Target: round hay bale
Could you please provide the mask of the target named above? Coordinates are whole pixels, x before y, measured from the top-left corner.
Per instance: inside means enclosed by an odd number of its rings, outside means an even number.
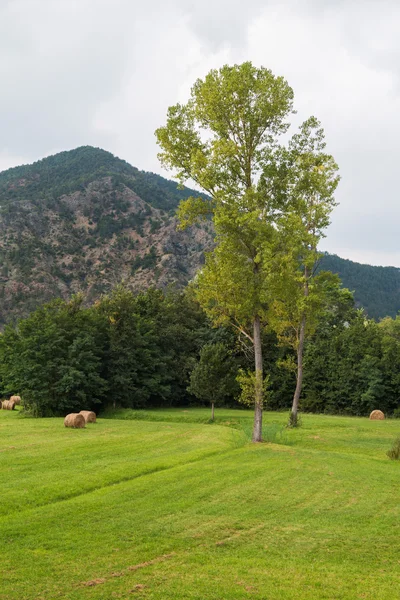
[[[76,413],[70,413],[65,417],[64,422],[64,427],[80,428],[84,428],[86,423],[84,418],[82,414]]]
[[[385,416],[383,412],[379,410],[375,410],[373,411],[372,411],[369,417],[370,420],[384,420],[385,418]]]
[[[14,401],[16,406],[21,404],[21,397],[17,395],[14,395],[10,397],[10,401]]]
[[[96,414],[92,411],[81,410],[79,414],[83,415],[84,418],[86,423],[95,423],[96,421]]]
[[[2,403],[2,409],[5,410],[14,410],[15,406],[15,402],[10,400],[4,400]]]

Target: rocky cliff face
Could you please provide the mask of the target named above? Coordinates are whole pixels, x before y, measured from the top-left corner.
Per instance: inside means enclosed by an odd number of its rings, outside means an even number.
[[[83,292],[90,303],[122,281],[135,290],[153,285],[163,287],[171,284],[182,287],[192,278],[204,260],[204,250],[212,246],[212,228],[210,223],[178,232],[175,210],[181,199],[194,193],[189,190],[177,190],[176,185],[156,175],[141,172],[104,151],[87,147],[63,153],[34,164],[0,173],[0,324],[25,315],[38,305],[55,297],[66,298],[77,292]],[[76,153],[82,154],[75,170]]]

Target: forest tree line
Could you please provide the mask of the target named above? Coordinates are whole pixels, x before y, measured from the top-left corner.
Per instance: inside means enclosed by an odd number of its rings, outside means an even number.
[[[390,316],[395,318],[400,309],[400,269],[395,267],[372,266],[367,264],[362,264],[333,255],[325,252],[322,257],[320,263],[320,268],[325,271],[330,271],[339,275],[343,285],[354,292],[355,301],[357,306],[364,308],[368,316],[377,320],[386,316]]]
[[[251,368],[253,361],[252,348],[229,327],[213,327],[189,288],[183,292],[165,292],[153,289],[136,295],[120,285],[109,295],[87,308],[81,295],[67,302],[58,300],[42,306],[28,317],[8,326],[0,337],[0,377],[1,395],[22,394],[26,411],[37,416],[64,415],[68,412],[84,409],[100,411],[110,406],[134,408],[181,406],[192,404],[208,405],[212,400],[221,405],[241,406],[240,374]],[[377,323],[356,307],[351,293],[336,286],[331,293],[312,336],[306,340],[304,358],[304,381],[300,410],[330,414],[367,415],[374,409],[382,409],[387,415],[400,416],[400,317],[384,319]],[[296,383],[294,351],[266,327],[262,334],[264,371],[268,376],[265,407],[271,410],[290,409]],[[202,379],[213,383],[196,396],[196,382]]]

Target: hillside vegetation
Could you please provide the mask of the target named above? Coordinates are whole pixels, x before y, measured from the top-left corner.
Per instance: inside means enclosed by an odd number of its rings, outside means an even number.
[[[51,156],[30,165],[19,166],[0,173],[0,325],[27,314],[39,305],[56,297],[67,299],[75,292],[84,292],[87,302],[93,302],[123,280],[132,289],[137,290],[153,285],[164,287],[172,284],[181,288],[193,277],[204,259],[204,251],[212,247],[213,233],[211,222],[196,226],[182,232],[176,229],[175,211],[181,199],[200,194],[189,189],[178,189],[177,184],[155,174],[141,171],[102,149],[86,146]],[[320,267],[339,274],[345,287],[354,290],[356,302],[367,310],[369,316],[377,319],[388,315],[395,316],[400,309],[400,276],[398,268],[364,266],[326,253]]]
[[[61,419],[21,419],[17,413],[0,411],[0,450],[4,460],[0,474],[2,497],[0,523],[2,558],[0,565],[0,600],[62,599],[75,600],[101,600],[139,598],[166,600],[195,599],[323,600],[340,599],[389,600],[400,584],[396,547],[400,531],[400,512],[397,494],[399,467],[385,455],[399,429],[396,421],[372,422],[366,419],[305,415],[302,429],[286,431],[280,435],[287,414],[266,413],[264,438],[276,443],[247,445],[246,427],[251,432],[251,411],[217,411],[220,425],[189,423],[191,409],[169,412],[169,422],[102,420],[81,430],[65,430]],[[202,417],[197,409],[192,419],[208,418],[208,410]]]
[[[320,264],[321,269],[330,271],[338,274],[342,282],[343,286],[354,292],[354,297],[357,305],[364,308],[370,318],[378,319],[388,316],[395,317],[400,310],[400,268],[392,267],[373,266],[365,264],[361,264],[326,253],[325,253]]]
[[[181,288],[192,278],[203,260],[203,252],[212,244],[212,230],[210,224],[180,232],[176,230],[175,210],[181,199],[197,193],[187,189],[179,190],[176,184],[157,175],[140,171],[106,151],[90,147],[82,147],[75,150],[58,154],[29,165],[13,168],[0,174],[0,325],[14,317],[24,316],[38,305],[55,297],[67,298],[82,290],[89,302],[95,300],[123,280],[133,289],[141,289],[152,284],[162,287],[172,283]]]

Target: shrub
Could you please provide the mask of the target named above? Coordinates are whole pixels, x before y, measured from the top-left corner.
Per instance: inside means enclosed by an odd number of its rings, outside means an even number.
[[[302,421],[301,417],[297,414],[295,415],[291,412],[290,411],[287,427],[290,428],[298,428],[302,426]]]
[[[400,458],[400,435],[394,442],[392,448],[387,452],[387,456],[392,460],[399,460]]]

